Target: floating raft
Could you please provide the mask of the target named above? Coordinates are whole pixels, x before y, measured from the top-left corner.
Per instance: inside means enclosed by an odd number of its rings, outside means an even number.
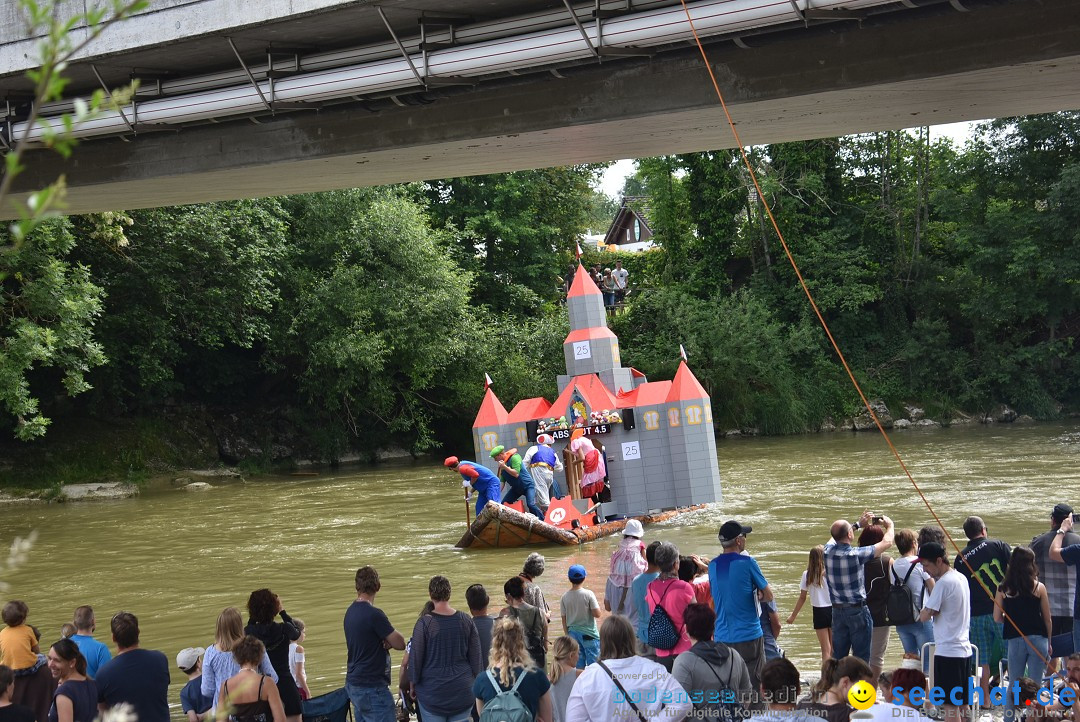
[[[552,543],[567,546],[574,546],[618,533],[623,529],[629,519],[622,519],[593,526],[584,526],[568,530],[544,522],[529,513],[522,513],[490,500],[457,544],[457,548],[485,547],[508,548],[527,545]],[[688,512],[703,509],[705,504],[674,509],[653,514],[633,517],[645,524],[665,521]]]

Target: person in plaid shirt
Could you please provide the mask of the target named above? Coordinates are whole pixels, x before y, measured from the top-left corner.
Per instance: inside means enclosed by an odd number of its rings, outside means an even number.
[[[850,653],[868,663],[871,652],[872,618],[866,605],[864,585],[864,564],[879,556],[894,543],[894,526],[891,519],[883,516],[884,532],[883,540],[872,546],[860,547],[853,546],[855,529],[869,525],[873,518],[871,512],[865,511],[855,526],[844,520],[835,521],[830,529],[833,543],[825,551],[825,561],[826,573],[833,610],[833,657],[839,660]]]
[[[1039,578],[1045,585],[1049,594],[1053,632],[1054,636],[1071,633],[1073,624],[1072,609],[1076,583],[1076,569],[1061,562],[1051,560],[1049,554],[1050,547],[1062,522],[1072,514],[1073,510],[1071,506],[1065,503],[1055,505],[1050,516],[1049,530],[1031,540],[1030,548],[1035,555],[1039,573]],[[1080,543],[1080,536],[1070,531],[1063,540],[1063,547]],[[1057,668],[1057,658],[1051,660],[1053,669]]]

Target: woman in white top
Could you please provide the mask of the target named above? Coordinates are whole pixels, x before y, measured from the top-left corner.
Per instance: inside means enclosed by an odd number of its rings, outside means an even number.
[[[587,667],[577,679],[568,698],[565,722],[609,722],[613,720],[662,719],[666,722],[677,722],[687,717],[694,709],[690,696],[663,666],[646,658],[636,656],[636,633],[627,618],[620,615],[611,615],[602,623],[600,630],[600,658],[598,662]]]
[[[793,624],[809,595],[813,612],[813,624],[819,643],[823,662],[832,657],[832,606],[828,584],[825,574],[824,557],[824,546],[818,545],[810,550],[807,569],[803,572],[800,583],[800,595],[796,605],[786,623]]]
[[[215,643],[205,650],[201,683],[201,692],[204,697],[213,696],[213,709],[217,710],[221,683],[237,674],[240,670],[240,664],[235,661],[233,651],[236,645],[245,638],[242,618],[238,608],[228,607],[221,612],[216,623]],[[277,676],[264,650],[263,657],[258,669],[260,673],[269,676],[276,682]]]

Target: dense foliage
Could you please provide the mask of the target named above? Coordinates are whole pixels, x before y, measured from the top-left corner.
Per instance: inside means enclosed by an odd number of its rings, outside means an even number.
[[[50,413],[153,415],[177,404],[270,412],[302,429],[311,453],[330,458],[397,444],[420,450],[442,443],[464,443],[488,372],[507,406],[523,397],[554,394],[567,326],[559,295],[575,239],[613,208],[589,188],[600,168],[581,166],[306,196],[190,206],[47,221],[16,253],[2,257],[4,323],[0,325],[0,400],[9,427],[25,439],[43,431]],[[750,160],[762,179],[759,199],[737,154],[727,151],[643,159],[627,188],[648,198],[648,216],[661,249],[624,257],[633,288],[625,311],[613,319],[626,362],[659,379],[672,376],[683,343],[695,373],[713,396],[717,425],[796,433],[855,411],[855,397],[806,300],[763,208],[770,206],[823,314],[868,393],[891,402],[920,401],[942,416],[952,409],[983,410],[999,402],[1044,417],[1080,405],[1075,339],[1080,328],[1080,112],[988,122],[965,148],[930,139],[926,131],[882,133],[754,148]],[[73,409],[50,402],[63,390],[83,392]],[[614,265],[612,253],[584,258],[586,264]]]

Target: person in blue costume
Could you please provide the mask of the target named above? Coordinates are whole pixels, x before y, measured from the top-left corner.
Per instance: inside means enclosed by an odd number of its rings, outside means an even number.
[[[500,490],[500,482],[498,477],[491,471],[481,464],[472,461],[460,460],[455,456],[449,456],[444,461],[444,466],[462,475],[463,487],[476,489],[477,493],[475,512],[477,517],[489,501],[499,502]]]
[[[516,449],[505,450],[501,444],[492,448],[491,457],[499,463],[498,471],[500,478],[509,486],[501,502],[504,506],[524,497],[527,508],[533,515],[543,520],[544,514],[537,504],[535,485],[531,475],[521,456]]]

